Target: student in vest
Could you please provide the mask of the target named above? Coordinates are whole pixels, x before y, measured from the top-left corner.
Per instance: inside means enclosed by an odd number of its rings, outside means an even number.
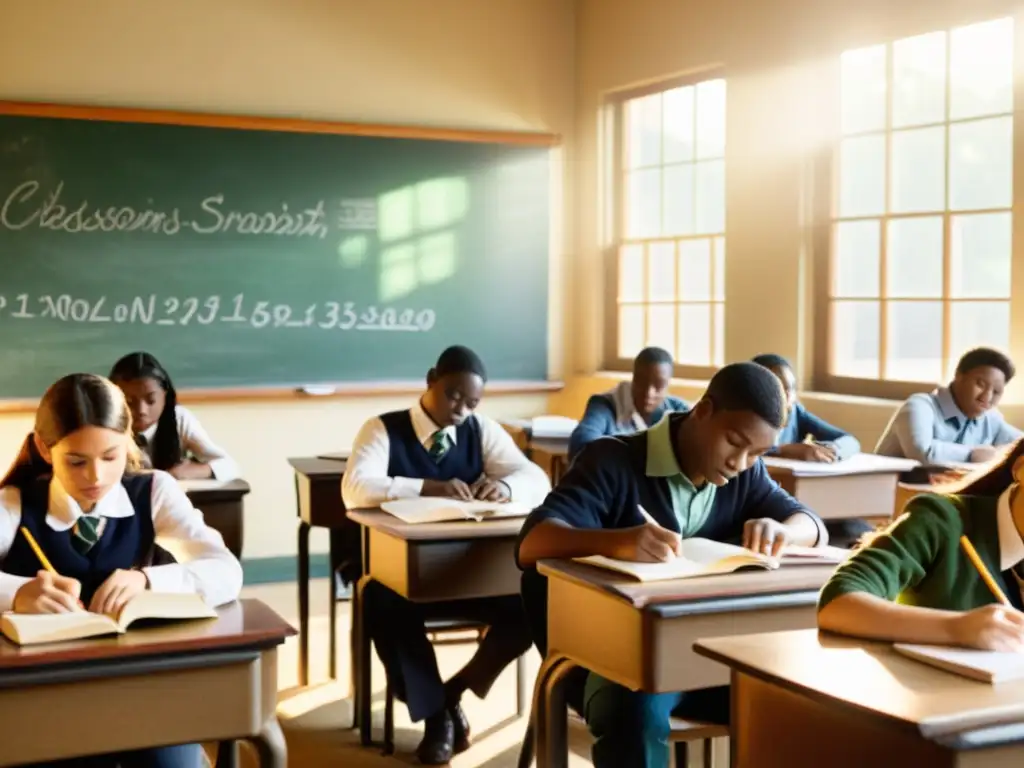
[[[668,412],[684,411],[689,407],[683,400],[667,393],[673,372],[673,358],[666,350],[656,347],[648,347],[641,351],[634,360],[632,376],[630,382],[622,382],[610,391],[590,397],[584,415],[570,437],[569,452],[570,461],[588,444],[603,436],[627,434],[643,430],[656,423]]]
[[[145,352],[134,352],[119,359],[110,372],[110,378],[124,393],[132,413],[134,436],[145,466],[165,471],[179,479],[215,478],[224,481],[236,479],[240,474],[238,466],[232,458],[211,439],[198,420],[189,410],[177,404],[176,392],[168,373],[154,356]]]
[[[121,391],[106,379],[89,374],[74,374],[60,379],[45,392],[36,414],[35,427],[0,486],[0,611],[12,610],[24,613],[56,613],[77,610],[80,605],[94,612],[115,613],[134,596],[147,589],[164,592],[197,592],[213,607],[237,599],[242,585],[242,566],[226,548],[219,533],[205,525],[202,514],[193,507],[174,479],[162,472],[137,473],[136,450],[131,438],[131,415]],[[200,745],[181,745],[61,762],[60,766],[195,768],[205,761]],[[20,528],[28,529],[59,575],[45,571]],[[152,565],[157,540],[182,561]],[[100,703],[115,714],[117,701]]]
[[[1015,369],[1011,359],[997,350],[982,347],[970,350],[960,358],[952,383],[931,392],[911,395],[891,419],[875,450],[877,454],[914,459],[922,463],[939,464],[946,462],[987,462],[998,457],[998,447],[1007,445],[1024,436],[1020,430],[1008,424],[996,409],[1006,386],[1014,377]]]
[[[411,409],[384,414],[367,422],[357,435],[341,486],[346,508],[376,507],[387,500],[426,496],[518,502],[532,506],[540,502],[551,487],[545,473],[525,457],[498,422],[474,412],[482,398],[487,376],[479,356],[463,346],[446,348],[426,377],[427,390]],[[434,652],[424,630],[424,607],[407,601],[377,581],[364,587],[370,633],[397,696],[406,703],[413,721],[425,720],[425,733],[416,753],[423,764],[443,764],[470,745],[470,727],[459,702],[466,689],[483,698],[501,671],[529,648],[531,640],[518,596],[464,601],[443,606],[444,615],[482,621],[490,627],[471,661],[448,682],[442,682]],[[436,616],[441,607],[431,607],[430,615]]]
[[[1024,441],[1018,442],[1003,460],[980,477],[967,478],[938,492],[914,497],[897,520],[859,549],[838,569],[820,593],[818,624],[823,630],[884,641],[963,646],[998,651],[1024,653],[1024,604],[1021,593],[1024,556],[1024,497],[1019,488],[1024,476]],[[1002,607],[960,545],[960,536],[966,536],[1013,607]]]
[[[539,650],[546,653],[546,582],[534,565],[543,558],[571,558],[595,555],[642,562],[666,561],[677,555],[681,538],[698,537],[740,544],[758,552],[776,553],[787,544],[814,545],[828,542],[822,521],[778,486],[766,472],[760,457],[774,446],[786,414],[786,397],[776,377],[764,367],[749,362],[725,366],[714,375],[704,395],[688,413],[671,414],[644,433],[596,441],[584,449],[558,486],[527,519],[518,544],[517,559],[523,571],[523,599]],[[652,694],[633,692],[593,673],[587,674],[582,695],[575,697],[596,740],[592,756],[596,768],[669,766],[669,715],[723,722],[728,720],[729,700],[727,687],[682,693]],[[658,524],[646,523],[641,506]]]

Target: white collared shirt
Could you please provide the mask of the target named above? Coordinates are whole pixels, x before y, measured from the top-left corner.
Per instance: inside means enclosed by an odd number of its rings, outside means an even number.
[[[1000,567],[1001,571],[1011,570],[1021,591],[1022,599],[1024,601],[1024,581],[1014,568],[1024,560],[1024,542],[1013,520],[1010,505],[1010,497],[1012,486],[1000,495],[997,506],[997,528],[999,541]]]
[[[175,410],[177,428],[183,454],[191,454],[195,461],[210,465],[214,478],[226,482],[237,478],[241,475],[238,465],[227,453],[212,440],[195,415],[179,404]],[[151,466],[152,456],[152,443],[159,424],[155,423],[140,434],[146,439],[146,447],[140,448],[146,466]]]
[[[215,607],[237,599],[242,585],[241,564],[227,548],[220,533],[206,525],[201,512],[196,510],[175,479],[165,472],[154,470],[151,502],[156,543],[175,556],[177,563],[143,568],[149,580],[151,590],[156,592],[199,593],[209,605]],[[22,585],[32,579],[3,573],[2,566],[17,534],[21,519],[21,492],[15,485],[0,488],[0,612],[11,609],[15,594]],[[64,489],[58,480],[52,479],[50,485],[46,524],[54,530],[63,531],[72,528],[83,513],[80,506]],[[118,482],[87,515],[108,518],[132,517],[136,513],[126,489]]]
[[[347,509],[378,507],[384,501],[421,496],[423,478],[389,477],[390,439],[383,421],[376,416],[365,423],[357,435],[342,479],[342,496]],[[477,413],[473,415],[479,424],[485,476],[506,483],[513,500],[531,506],[539,504],[550,490],[550,482],[542,469],[527,459],[504,428],[490,417]],[[409,411],[415,435],[421,444],[429,449],[438,427],[418,401]],[[450,426],[443,430],[454,446],[456,440],[456,427]]]

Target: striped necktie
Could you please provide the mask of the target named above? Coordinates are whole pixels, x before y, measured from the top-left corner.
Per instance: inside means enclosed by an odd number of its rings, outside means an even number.
[[[431,436],[432,442],[428,452],[431,457],[435,462],[439,462],[446,455],[450,448],[450,439],[444,430],[439,430]]]
[[[79,517],[73,528],[72,544],[79,554],[86,555],[98,541],[104,529],[105,518],[98,516],[83,516]]]

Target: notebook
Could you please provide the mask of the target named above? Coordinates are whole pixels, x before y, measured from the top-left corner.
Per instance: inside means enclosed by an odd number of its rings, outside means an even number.
[[[701,538],[689,538],[682,541],[682,554],[669,562],[646,563],[618,560],[602,556],[578,557],[578,561],[624,574],[642,582],[653,582],[729,573],[744,569],[774,570],[782,566],[836,564],[843,562],[851,553],[847,550],[831,547],[816,548],[791,546],[782,551],[781,557],[773,557],[753,552],[742,547]]]
[[[492,519],[500,519],[526,517],[531,510],[528,506],[511,502],[463,501],[445,498],[420,497],[386,502],[381,505],[381,509],[408,524],[416,524],[461,521],[482,521]]]
[[[0,633],[19,646],[80,639],[97,636],[125,633],[134,622],[144,619],[178,620],[216,618],[217,612],[207,605],[200,595],[192,593],[165,593],[145,591],[130,600],[116,617],[108,615],[83,611],[55,614],[33,614],[6,612],[0,615]]]
[[[995,684],[1024,678],[1024,654],[1008,652],[1001,652],[952,647],[896,643],[894,649],[905,656],[955,674],[983,682]]]

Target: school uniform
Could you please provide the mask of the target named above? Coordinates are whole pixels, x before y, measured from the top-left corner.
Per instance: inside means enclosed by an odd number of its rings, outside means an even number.
[[[243,583],[241,565],[225,546],[219,533],[208,527],[171,475],[161,472],[126,475],[86,514],[55,478],[43,477],[22,488],[10,485],[0,489],[0,612],[12,609],[15,595],[22,585],[31,580],[42,567],[20,528],[24,527],[31,533],[57,572],[82,582],[81,601],[88,605],[97,589],[117,569],[142,569],[153,592],[199,593],[210,606],[218,606],[236,599]],[[203,757],[199,745],[183,745],[60,762],[68,766],[156,766],[168,768],[201,766]],[[159,545],[165,552],[162,558],[155,556]]]
[[[527,519],[519,541],[536,525],[550,519],[583,529],[618,529],[642,525],[645,521],[638,508],[641,504],[659,524],[686,537],[699,537],[739,544],[742,540],[744,524],[750,519],[770,518],[782,522],[798,512],[808,515],[819,528],[819,541],[825,536],[822,521],[777,485],[767,473],[760,460],[721,489],[708,482],[698,490],[679,468],[674,448],[677,432],[689,414],[672,414],[642,434],[598,440],[584,449],[558,486]],[[670,715],[726,722],[728,718],[728,687],[685,693],[650,694],[634,692],[591,673],[586,676],[584,691],[569,692],[569,700],[581,711],[596,739],[592,755],[596,768],[619,766],[668,766],[669,755],[667,740]],[[523,572],[522,593],[534,638],[542,654],[547,653],[547,581],[532,567]]]
[[[790,410],[785,424],[779,433],[775,446],[767,453],[771,455],[777,453],[780,446],[803,442],[809,434],[815,442],[833,448],[839,460],[847,459],[860,452],[860,444],[856,438],[822,419],[807,410],[801,403],[796,402]]]
[[[214,478],[226,482],[240,477],[240,469],[236,462],[218,445],[212,440],[195,415],[180,405],[175,407],[175,419],[183,456],[199,463],[209,464]],[[153,443],[159,424],[155,423],[135,437],[143,459],[143,463],[147,468],[152,466],[152,451]]]
[[[912,500],[901,517],[838,568],[823,589],[819,599],[819,610],[842,595],[861,592],[906,605],[954,611],[968,611],[997,601],[960,545],[960,536],[967,535],[989,572],[1001,582],[1004,592],[1016,608],[1023,610],[1021,564],[1024,559],[1024,542],[1013,523],[1007,491],[997,498],[973,496],[921,495]]]
[[[550,487],[546,474],[523,455],[500,424],[480,414],[471,415],[462,424],[439,429],[419,403],[408,410],[388,413],[367,422],[357,435],[342,483],[342,496],[347,509],[376,507],[388,500],[420,496],[425,479],[444,481],[458,479],[470,485],[484,475],[505,484],[513,501],[531,505],[538,504]],[[529,649],[531,640],[517,595],[507,597],[466,600],[426,607],[411,602],[374,580],[364,587],[370,633],[397,696],[406,703],[412,720],[419,721],[440,711],[445,704],[445,693],[433,648],[425,634],[425,617],[450,617],[481,621],[490,627],[472,660],[461,674],[470,689],[482,699],[505,666]]]
[[[621,382],[613,389],[607,392],[591,396],[588,401],[583,417],[571,434],[568,452],[568,459],[573,460],[586,445],[603,436],[626,435],[645,430],[660,421],[666,413],[687,411],[689,407],[687,403],[681,399],[670,395],[665,397],[661,405],[646,419],[636,411],[631,388],[631,382]]]

